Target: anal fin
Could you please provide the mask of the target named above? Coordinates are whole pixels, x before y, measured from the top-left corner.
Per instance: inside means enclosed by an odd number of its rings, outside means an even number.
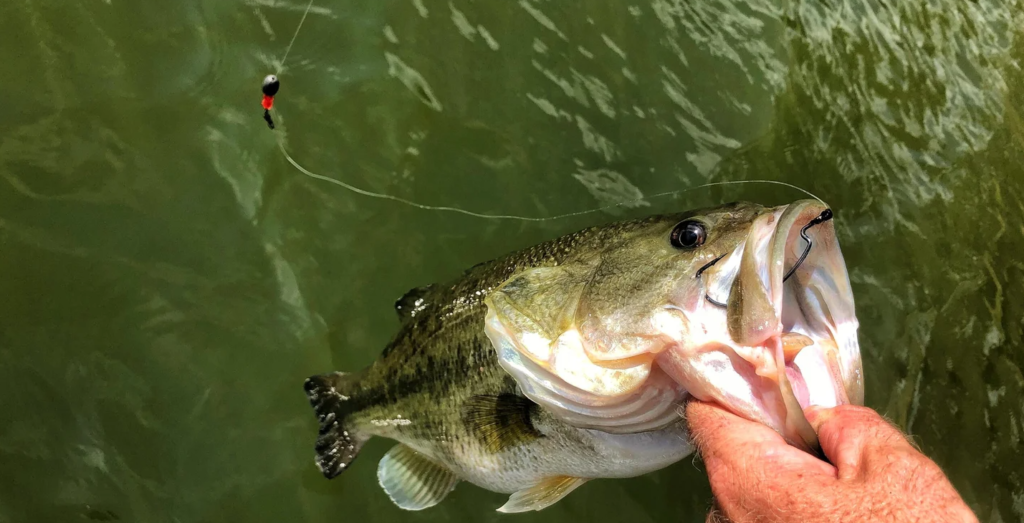
[[[400,508],[413,511],[429,508],[440,502],[454,489],[459,479],[453,472],[403,444],[399,444],[390,449],[379,463],[377,472],[379,483],[394,503]]]
[[[586,482],[589,479],[570,476],[554,476],[541,481],[532,487],[515,492],[503,506],[498,509],[499,512],[512,513],[541,510],[555,503]]]

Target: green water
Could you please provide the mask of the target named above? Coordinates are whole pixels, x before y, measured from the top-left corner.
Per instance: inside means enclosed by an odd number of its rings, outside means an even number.
[[[311,461],[316,425],[300,386],[305,376],[335,369],[354,370],[371,363],[397,327],[392,302],[408,288],[453,277],[472,264],[579,228],[623,217],[743,199],[774,205],[802,196],[793,190],[763,184],[704,189],[565,220],[535,223],[473,219],[360,196],[304,176],[285,161],[276,140],[311,171],[404,198],[492,213],[551,216],[714,181],[764,178],[799,184],[833,204],[858,304],[868,403],[902,425],[942,467],[983,522],[1024,520],[1024,130],[1024,8],[1018,0],[655,0],[651,3],[467,0],[317,1],[282,70],[279,63],[306,4],[301,0],[119,1],[6,0],[0,8],[0,513],[0,522],[45,521],[204,522],[223,521],[701,521],[711,495],[703,472],[689,460],[637,479],[592,481],[544,513],[498,518],[505,497],[463,484],[440,506],[417,514],[397,511],[377,486],[374,467],[390,443],[374,440],[341,478],[325,481]],[[277,132],[261,120],[259,84],[272,71],[282,77]]]

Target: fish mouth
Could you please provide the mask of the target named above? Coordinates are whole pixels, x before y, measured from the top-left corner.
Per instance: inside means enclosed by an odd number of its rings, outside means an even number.
[[[768,274],[775,310],[781,320],[780,353],[785,372],[779,375],[779,386],[787,401],[787,435],[793,438],[797,433],[812,450],[818,447],[817,435],[810,428],[803,413],[808,406],[834,407],[845,404],[863,404],[863,380],[854,299],[845,262],[838,242],[831,210],[818,201],[802,201],[787,206],[781,216],[773,237]]]
[[[738,260],[723,264],[717,287],[722,289],[728,281],[728,301],[723,303],[711,298],[711,288],[706,298],[713,304],[726,309],[726,323],[733,352],[750,366],[761,390],[758,404],[753,406],[761,420],[775,427],[791,444],[812,452],[819,449],[817,437],[804,415],[804,410],[811,405],[825,407],[863,403],[863,383],[853,296],[846,267],[837,239],[831,210],[818,201],[806,200],[772,210],[756,219],[745,242],[732,253]]]
[[[776,208],[742,208],[737,216],[744,226],[724,230],[718,242],[709,243],[659,281],[658,292],[623,301],[615,270],[596,278],[595,273],[608,258],[586,259],[578,263],[532,269],[514,276],[487,295],[484,331],[496,351],[499,364],[514,378],[521,393],[571,425],[617,433],[652,431],[678,421],[676,409],[688,396],[717,403],[743,417],[773,427],[793,446],[817,453],[817,437],[803,413],[811,405],[827,407],[863,403],[863,382],[852,289],[828,207],[817,201],[807,200]],[[627,292],[644,286],[625,286]]]

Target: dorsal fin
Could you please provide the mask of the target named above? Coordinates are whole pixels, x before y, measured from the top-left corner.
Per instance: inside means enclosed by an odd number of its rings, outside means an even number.
[[[430,285],[414,288],[407,292],[395,302],[395,308],[401,321],[404,322],[413,317],[427,305],[425,298],[426,294],[430,292],[434,286]]]

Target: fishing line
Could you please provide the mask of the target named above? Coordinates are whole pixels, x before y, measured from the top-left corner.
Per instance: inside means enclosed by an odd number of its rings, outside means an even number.
[[[753,183],[779,185],[800,191],[827,206],[823,200],[807,190],[786,182],[771,180],[744,180],[711,182],[684,189],[668,191],[600,207],[547,217],[536,217],[502,214],[487,214],[450,206],[441,206],[424,204],[389,194],[375,192],[360,188],[337,179],[313,172],[303,166],[290,155],[285,147],[282,139],[278,139],[278,146],[287,161],[305,176],[341,187],[353,193],[369,197],[394,201],[405,205],[424,210],[456,213],[478,218],[497,220],[512,220],[530,222],[543,222],[563,219],[596,213],[668,196],[677,196],[687,192],[710,187]],[[276,75],[270,74],[264,80],[262,88],[263,95],[264,118],[270,129],[274,129],[275,125],[270,112],[273,106],[274,98],[280,87],[280,82]],[[283,71],[285,63],[315,0],[311,0],[308,3],[278,66],[278,72]]]
[[[291,49],[314,2],[314,0],[310,0],[306,7],[302,17],[289,43],[279,66],[279,73],[284,69],[284,65],[287,59]]]
[[[271,130],[275,129],[275,125],[270,111],[273,107],[274,97],[280,89],[280,82],[277,75],[271,74],[265,77],[262,87],[263,97],[261,104],[264,109],[264,119]],[[284,70],[286,61],[301,29],[312,7],[314,0],[310,0],[306,7],[293,35],[278,66],[278,74]]]
[[[360,195],[393,201],[424,210],[458,213],[478,218],[498,220],[511,220],[531,222],[541,222],[557,220],[580,216],[605,211],[663,197],[680,195],[688,192],[710,187],[743,184],[767,184],[784,186],[801,192],[828,206],[825,202],[812,193],[795,185],[780,181],[768,180],[739,180],[733,181],[711,182],[688,188],[658,193],[650,196],[637,198],[596,208],[546,217],[534,217],[514,215],[480,213],[456,207],[428,205],[388,194],[375,192],[357,187],[337,179],[313,172],[303,166],[288,153],[282,141],[278,140],[278,146],[288,162],[303,174],[313,179],[333,184]]]

